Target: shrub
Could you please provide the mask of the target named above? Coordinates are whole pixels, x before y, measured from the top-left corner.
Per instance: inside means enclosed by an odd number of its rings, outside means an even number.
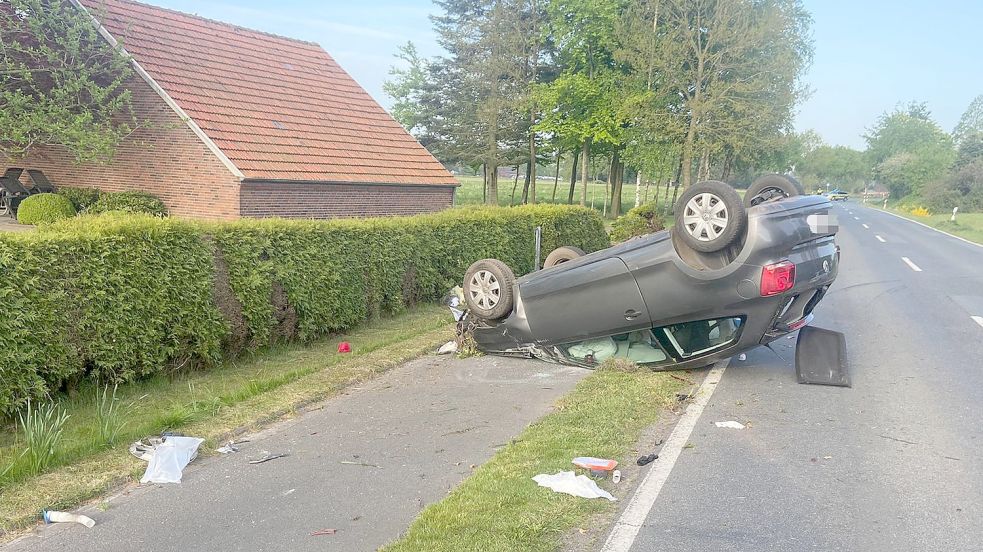
[[[99,200],[101,194],[100,190],[91,188],[83,188],[60,187],[56,193],[70,200],[78,213],[84,211]]]
[[[32,225],[50,223],[75,216],[76,210],[68,199],[59,195],[51,193],[43,193],[30,196],[23,200],[20,204],[17,211],[17,218],[20,223]]]
[[[162,217],[167,216],[168,212],[163,202],[157,197],[147,193],[136,191],[126,191],[122,192],[114,192],[102,194],[97,201],[86,210],[87,213],[96,214],[114,211],[147,214]]]
[[[631,209],[624,215],[615,220],[612,224],[610,235],[613,242],[621,242],[633,237],[659,231],[665,228],[664,215],[659,212],[655,201]]]
[[[201,223],[120,213],[82,216],[43,227],[37,233],[0,233],[0,294],[6,301],[0,312],[0,413],[8,413],[79,378],[88,377],[112,384],[187,366],[206,366],[243,351],[283,340],[311,340],[332,332],[347,330],[372,316],[400,312],[414,302],[437,299],[461,279],[466,268],[478,258],[497,257],[510,264],[518,275],[530,271],[534,261],[534,228],[542,225],[544,252],[565,244],[593,251],[609,245],[598,214],[580,207],[530,206],[513,208],[470,208],[405,218],[319,221],[249,220],[221,223]]]

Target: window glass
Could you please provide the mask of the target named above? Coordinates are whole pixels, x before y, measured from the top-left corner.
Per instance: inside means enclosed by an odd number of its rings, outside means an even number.
[[[589,364],[599,364],[610,358],[621,358],[630,360],[640,364],[651,364],[664,362],[669,359],[650,330],[644,330],[582,341],[567,345],[566,350],[568,355],[576,360]]]
[[[661,328],[672,347],[676,349],[682,357],[686,358],[709,352],[731,344],[737,340],[744,320],[738,316],[718,319],[698,321],[668,326]]]

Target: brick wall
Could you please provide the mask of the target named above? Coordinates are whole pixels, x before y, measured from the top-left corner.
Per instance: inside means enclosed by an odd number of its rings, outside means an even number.
[[[241,213],[244,217],[322,218],[409,215],[442,210],[452,205],[454,188],[442,186],[414,186],[310,183],[254,182],[243,182],[240,191]]]
[[[133,93],[134,109],[139,120],[147,120],[152,124],[135,132],[120,146],[112,162],[76,164],[71,154],[62,148],[52,147],[36,148],[27,158],[15,160],[0,159],[4,170],[10,166],[43,170],[55,186],[91,187],[107,191],[140,190],[159,196],[168,207],[172,215],[216,219],[230,219],[239,217],[239,181],[141,77],[135,77],[130,86]],[[27,186],[28,178],[26,172],[22,178]]]

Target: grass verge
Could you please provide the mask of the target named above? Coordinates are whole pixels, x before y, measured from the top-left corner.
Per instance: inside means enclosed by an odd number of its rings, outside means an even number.
[[[983,213],[958,213],[956,222],[950,222],[951,213],[941,214],[934,214],[926,216],[918,216],[902,210],[888,207],[888,211],[903,217],[938,229],[974,242],[983,245]]]
[[[558,402],[554,411],[529,427],[441,501],[425,508],[404,537],[384,548],[384,552],[427,551],[550,551],[558,549],[565,532],[582,524],[591,516],[616,506],[605,500],[589,500],[553,492],[536,484],[531,478],[535,475],[573,469],[571,459],[578,456],[594,456],[629,461],[627,455],[645,428],[656,421],[664,407],[675,399],[674,393],[685,385],[667,374],[647,370],[627,371],[600,369],[580,382],[572,392]]]
[[[76,398],[59,400],[59,405],[70,414],[53,466],[48,472],[33,477],[20,455],[25,445],[18,439],[13,421],[0,428],[0,474],[13,462],[0,484],[0,537],[35,523],[43,508],[68,509],[128,482],[142,473],[146,466],[127,452],[129,442],[170,429],[205,438],[203,453],[213,450],[218,442],[292,414],[307,405],[329,397],[349,385],[360,382],[430,350],[454,336],[445,308],[428,305],[393,318],[373,322],[347,334],[312,344],[276,347],[206,372],[184,373],[137,382],[118,389],[117,398],[124,406],[126,423],[118,432],[115,444],[105,443],[99,421],[99,405],[103,392],[95,387],[83,389]],[[337,343],[348,340],[353,346],[352,354],[337,354]]]

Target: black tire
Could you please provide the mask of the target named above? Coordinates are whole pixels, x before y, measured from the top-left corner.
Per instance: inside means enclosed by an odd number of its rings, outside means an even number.
[[[514,308],[514,292],[515,276],[511,269],[504,263],[496,259],[483,259],[472,264],[466,272],[463,285],[465,300],[471,312],[479,318],[490,320],[497,320],[508,316]]]
[[[744,205],[748,208],[765,202],[794,196],[805,195],[805,189],[795,178],[787,175],[767,174],[756,178],[747,191],[744,198]]]
[[[736,242],[745,230],[747,222],[747,214],[739,194],[727,184],[719,181],[706,181],[695,184],[683,192],[675,207],[675,231],[686,245],[698,252],[709,253],[722,250]]]
[[[543,268],[549,268],[583,256],[586,254],[583,250],[574,246],[562,246],[552,251],[546,258],[543,264]]]

